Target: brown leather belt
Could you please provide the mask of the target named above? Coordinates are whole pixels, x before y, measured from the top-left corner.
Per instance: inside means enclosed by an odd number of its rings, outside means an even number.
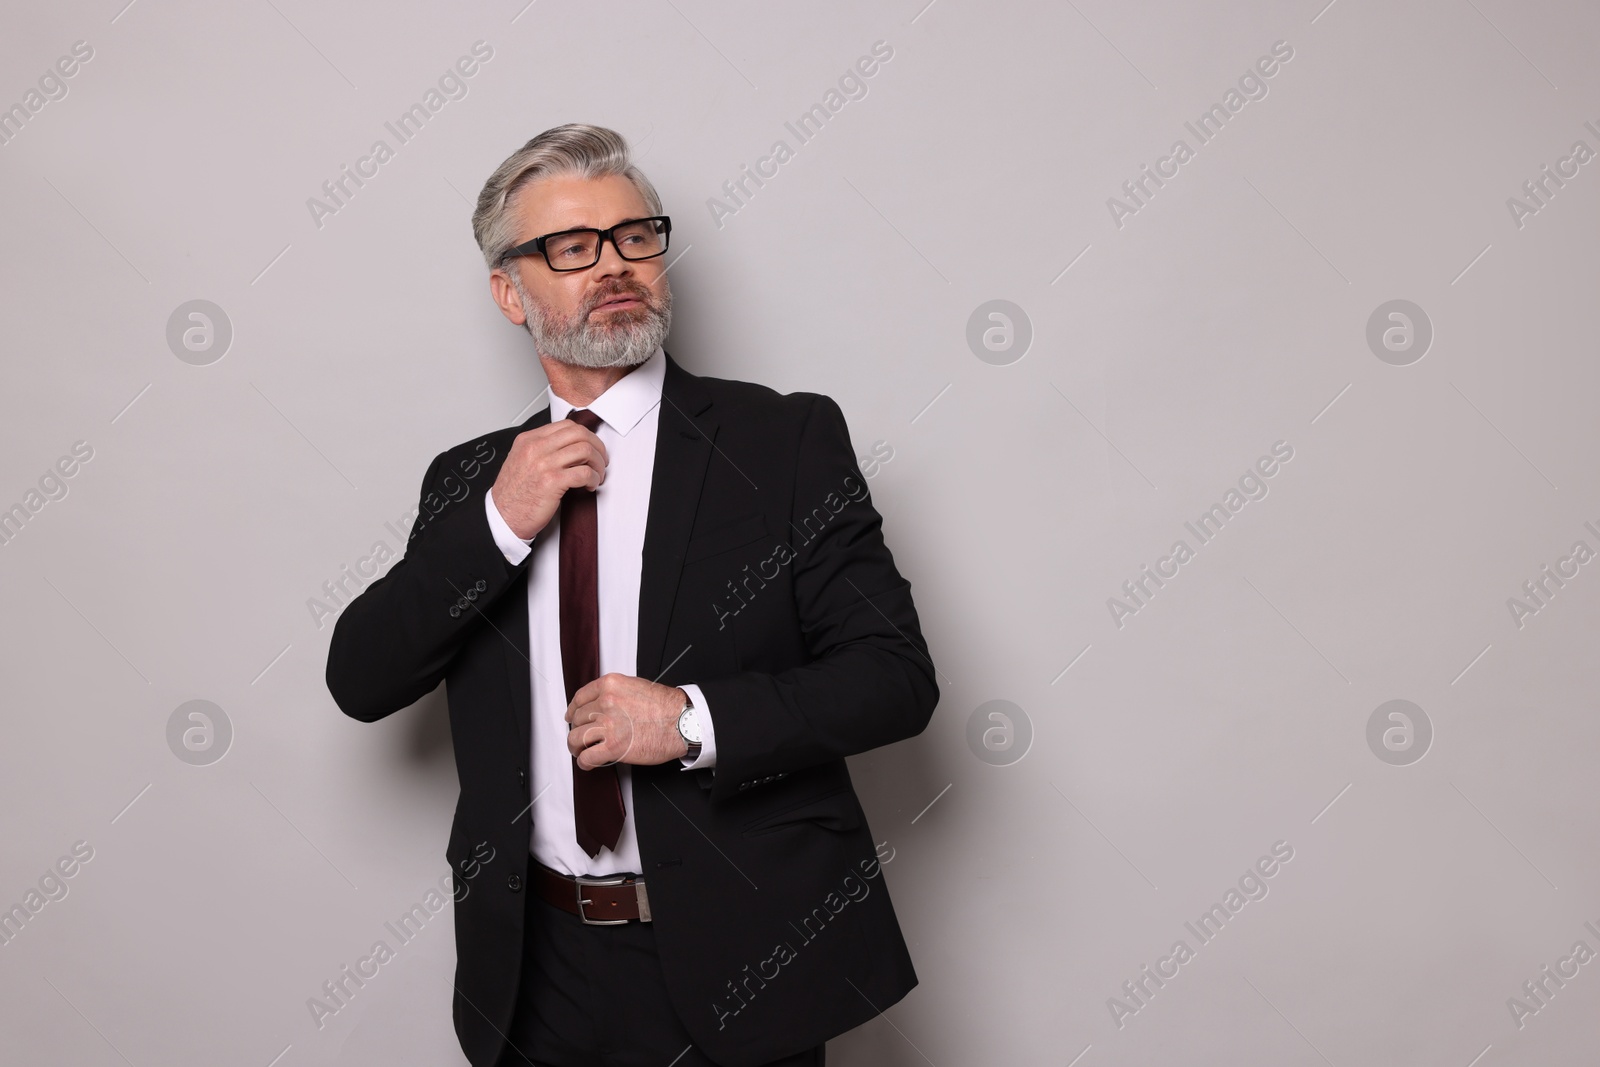
[[[614,925],[633,921],[652,922],[645,881],[633,875],[589,876],[569,876],[553,870],[535,861],[531,861],[533,888],[543,900],[581,918],[588,925]]]

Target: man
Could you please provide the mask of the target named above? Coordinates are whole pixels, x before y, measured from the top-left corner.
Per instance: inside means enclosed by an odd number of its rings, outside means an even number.
[[[939,695],[906,580],[895,570],[838,406],[829,397],[689,374],[663,350],[672,304],[666,276],[670,221],[617,133],[569,124],[537,136],[499,166],[480,194],[473,222],[496,302],[509,321],[527,328],[550,384],[550,405],[523,423],[446,450],[429,466],[405,557],[343,610],[331,639],[326,683],[343,712],[365,722],[387,717],[445,682],[461,793],[445,854],[457,876],[455,1029],[472,1065],[822,1065],[825,1041],[898,1002],[917,981],[844,758],[921,732]]]

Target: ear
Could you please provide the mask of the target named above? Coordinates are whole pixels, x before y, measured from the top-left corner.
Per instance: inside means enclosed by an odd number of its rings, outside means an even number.
[[[514,324],[520,326],[526,324],[526,316],[523,311],[518,294],[507,271],[517,269],[517,264],[513,261],[502,268],[497,268],[492,271],[489,279],[492,298],[506,318]]]

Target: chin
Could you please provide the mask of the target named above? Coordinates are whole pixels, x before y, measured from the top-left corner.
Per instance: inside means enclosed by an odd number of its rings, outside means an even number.
[[[648,360],[660,342],[650,342],[623,346],[600,345],[581,350],[565,350],[550,354],[553,359],[569,365],[597,369],[622,366],[626,367],[637,366]]]

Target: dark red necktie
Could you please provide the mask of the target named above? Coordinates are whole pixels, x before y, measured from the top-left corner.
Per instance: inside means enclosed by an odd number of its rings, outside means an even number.
[[[597,494],[582,487],[566,490],[560,503],[559,572],[559,617],[561,654],[566,695],[569,706],[577,690],[599,676],[599,631]],[[615,765],[583,771],[572,757],[576,841],[592,859],[602,846],[614,849],[621,833],[625,815],[619,777]],[[603,422],[594,412],[579,408],[567,416],[592,432]]]

